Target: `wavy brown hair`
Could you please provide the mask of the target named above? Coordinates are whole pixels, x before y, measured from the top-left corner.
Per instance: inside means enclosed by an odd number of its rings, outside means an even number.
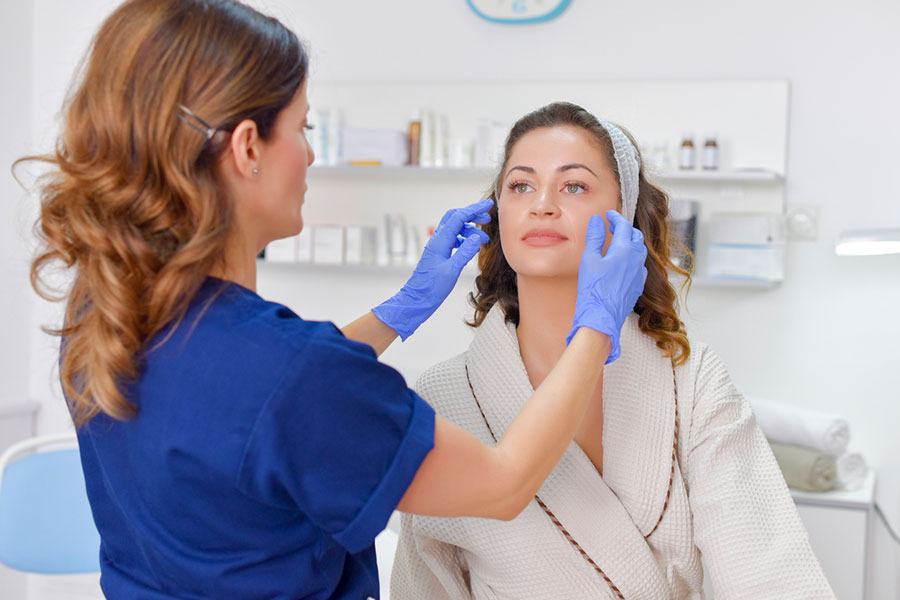
[[[277,115],[293,98],[307,76],[308,55],[295,35],[280,23],[234,0],[129,0],[116,9],[99,29],[63,108],[62,132],[51,155],[26,157],[16,162],[38,160],[51,167],[39,181],[41,207],[35,230],[42,245],[31,267],[31,284],[44,299],[67,301],[64,327],[49,332],[63,337],[59,374],[74,422],[80,426],[100,412],[120,420],[134,416],[137,410],[122,394],[123,385],[138,378],[150,339],[180,321],[205,278],[221,260],[232,223],[232,204],[217,178],[218,163],[229,144],[230,131],[246,118],[256,122],[261,139],[270,139]],[[55,295],[42,274],[45,267],[61,264],[75,275],[69,292]],[[185,105],[198,119],[179,109]]]
[[[500,239],[497,201],[499,197],[503,178],[513,148],[522,137],[535,129],[562,126],[575,126],[588,132],[606,157],[607,163],[621,186],[611,138],[608,133],[594,116],[582,107],[566,102],[556,102],[543,107],[524,116],[513,126],[506,141],[502,165],[487,196],[495,201],[491,211],[492,220],[482,227],[490,237],[479,253],[480,274],[476,279],[476,292],[468,297],[475,308],[473,320],[467,324],[474,327],[480,326],[490,309],[499,302],[507,322],[518,325],[519,313],[516,273],[507,262]],[[643,234],[648,253],[645,265],[648,272],[645,287],[633,310],[639,315],[639,327],[647,335],[655,339],[658,347],[677,364],[685,363],[691,352],[684,325],[678,315],[678,295],[667,277],[670,270],[686,277],[684,286],[689,286],[691,274],[673,263],[670,254],[672,245],[689,254],[688,250],[670,237],[668,222],[668,195],[646,180],[641,160],[638,196],[634,224]],[[619,126],[635,146],[632,136],[623,128]]]

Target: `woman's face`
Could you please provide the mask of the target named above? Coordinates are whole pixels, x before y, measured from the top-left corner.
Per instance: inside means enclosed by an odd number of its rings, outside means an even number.
[[[306,135],[308,104],[305,81],[300,87],[291,102],[278,114],[269,139],[261,144],[261,154],[259,164],[257,199],[268,230],[264,236],[269,241],[295,235],[301,231],[303,223],[301,210],[307,188],[306,181],[307,168],[313,163],[315,157]]]
[[[620,210],[620,188],[604,154],[593,141],[592,134],[578,127],[567,125],[536,129],[524,135],[514,146],[504,173],[498,203],[500,237],[505,257],[513,270],[520,276],[549,277],[577,277],[589,219],[593,215],[605,216],[607,209]],[[611,240],[607,224],[607,235],[604,251]]]

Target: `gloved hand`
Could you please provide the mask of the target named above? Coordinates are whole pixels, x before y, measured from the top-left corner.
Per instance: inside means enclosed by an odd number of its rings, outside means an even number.
[[[618,211],[610,210],[606,212],[613,238],[604,257],[600,254],[605,240],[605,224],[599,215],[592,216],[587,229],[585,249],[580,263],[575,315],[572,329],[566,340],[567,345],[580,327],[589,327],[609,335],[612,341],[612,350],[606,362],[607,365],[617,359],[620,353],[619,336],[627,316],[633,309],[643,290],[647,274],[645,263],[647,252],[642,233],[635,229]]]
[[[445,214],[435,232],[426,245],[413,273],[401,290],[391,298],[373,309],[374,314],[384,323],[398,333],[402,340],[406,340],[413,332],[433,314],[453,289],[463,268],[489,239],[487,234],[470,223],[486,224],[491,220],[488,211],[494,203],[489,198],[464,208],[452,209]]]

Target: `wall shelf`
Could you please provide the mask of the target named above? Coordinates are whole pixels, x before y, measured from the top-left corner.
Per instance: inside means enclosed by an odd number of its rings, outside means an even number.
[[[761,290],[768,289],[772,289],[780,285],[780,281],[753,279],[697,276],[692,279],[692,287],[705,288]],[[681,283],[681,278],[672,282],[679,290]]]
[[[406,264],[384,265],[349,264],[326,264],[291,262],[269,261],[263,259],[256,262],[263,269],[298,271],[312,273],[327,273],[339,275],[352,275],[399,276],[408,277],[412,272],[415,265]],[[782,282],[747,279],[704,277],[700,276],[693,278],[692,288],[746,289],[755,289],[761,290],[776,288]],[[474,279],[478,274],[478,269],[471,264],[461,272],[461,278]],[[678,290],[682,282],[681,278],[673,275],[672,283]]]
[[[342,166],[312,166],[308,172],[311,176],[360,178],[373,177],[421,179],[460,178],[476,178],[488,180],[494,176],[495,172],[492,168],[480,167],[465,168],[401,166],[397,167],[381,166]],[[707,171],[699,170],[667,170],[657,172],[649,171],[648,176],[652,179],[663,181],[707,182],[714,183],[781,183],[784,177],[772,171],[762,170]]]

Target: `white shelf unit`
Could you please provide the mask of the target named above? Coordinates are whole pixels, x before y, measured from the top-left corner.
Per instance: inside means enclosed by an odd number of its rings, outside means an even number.
[[[295,263],[258,260],[259,268],[264,269],[268,272],[277,273],[282,271],[286,273],[298,272],[344,276],[367,274],[385,276],[409,277],[415,265],[409,264],[374,265],[360,264],[323,264],[294,262]],[[692,282],[692,288],[705,288],[763,290],[775,288],[779,282],[748,279],[703,277],[693,277]],[[461,273],[461,280],[468,279],[473,280],[479,274],[473,260]],[[682,280],[673,275],[673,284],[680,288]]]
[[[785,197],[786,147],[788,119],[789,85],[787,81],[772,81],[490,82],[312,82],[310,90],[311,108],[338,107],[347,126],[405,130],[413,107],[423,107],[448,116],[451,136],[475,139],[479,118],[510,125],[519,117],[547,103],[562,99],[578,103],[605,119],[623,124],[639,142],[649,145],[667,139],[673,163],[682,131],[719,131],[720,170],[646,170],[650,180],[664,189],[674,199],[698,200],[700,204],[694,288],[765,290],[779,285],[777,281],[712,278],[705,275],[706,225],[712,213],[784,213]],[[496,171],[488,167],[459,168],[364,166],[325,166],[314,164],[308,171],[309,189],[304,210],[306,224],[364,225],[382,227],[384,213],[400,213],[421,231],[437,224],[442,214],[451,207],[465,205],[485,197]],[[393,275],[403,271],[403,267],[329,266],[302,266],[308,272]]]
[[[425,178],[438,179],[450,177],[467,177],[480,178],[488,182],[494,174],[493,169],[472,167],[473,168],[403,166],[399,167],[381,166],[322,166],[314,165],[309,172],[313,177],[323,176],[340,177],[378,177],[406,179],[414,179]],[[697,183],[732,183],[737,184],[760,183],[778,183],[783,181],[783,176],[773,171],[765,170],[691,170],[671,170],[654,173],[650,176],[657,181],[685,181]]]

